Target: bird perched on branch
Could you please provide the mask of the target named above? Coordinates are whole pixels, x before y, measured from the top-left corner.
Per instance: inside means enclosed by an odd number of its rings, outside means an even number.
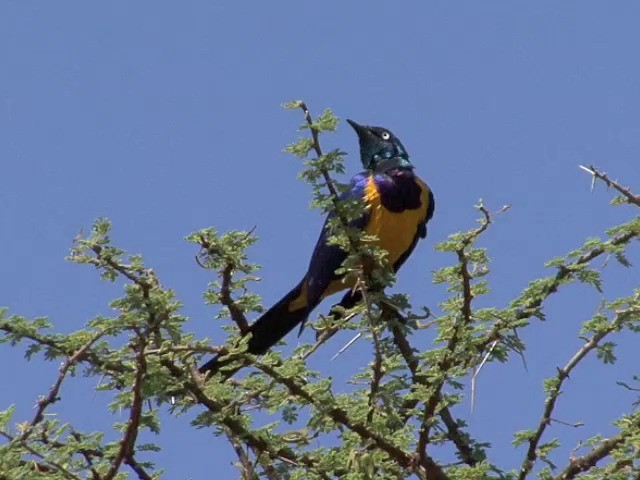
[[[357,133],[359,139],[361,160],[365,170],[352,178],[349,190],[341,195],[341,199],[362,199],[365,207],[361,217],[352,222],[351,226],[361,229],[368,235],[376,235],[379,247],[387,252],[389,264],[397,271],[413,251],[419,239],[426,237],[426,225],[434,213],[434,197],[430,189],[415,173],[406,150],[398,138],[386,128],[360,125],[352,120],[347,120]],[[361,298],[361,292],[354,289],[355,279],[351,276],[337,275],[337,271],[349,254],[338,246],[328,244],[329,233],[325,224],[311,258],[307,272],[296,286],[256,321],[244,334],[251,334],[247,347],[248,352],[256,355],[263,354],[298,325],[305,322],[313,309],[327,296],[348,289],[339,305],[345,309],[353,307]],[[201,373],[214,373],[228,362],[217,356],[199,368]],[[336,214],[331,213],[328,218]]]

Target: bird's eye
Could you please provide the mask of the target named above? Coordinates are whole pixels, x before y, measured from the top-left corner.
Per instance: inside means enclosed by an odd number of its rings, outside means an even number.
[[[386,132],[382,132],[381,137],[384,140],[388,140],[390,139],[390,135],[389,133],[385,131]]]

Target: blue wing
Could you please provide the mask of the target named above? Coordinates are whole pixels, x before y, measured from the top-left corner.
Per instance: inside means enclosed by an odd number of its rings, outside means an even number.
[[[327,241],[331,234],[327,230],[327,222],[334,217],[336,213],[330,213],[326,220],[310,261],[306,277],[307,297],[307,304],[312,307],[319,303],[331,282],[339,278],[335,271],[340,268],[347,256],[346,252],[336,245],[329,245]],[[355,199],[362,199],[369,174],[363,172],[353,177],[350,183],[350,189],[346,191],[340,196],[340,200]],[[362,229],[367,225],[369,214],[363,211],[363,216],[351,222],[350,226]]]

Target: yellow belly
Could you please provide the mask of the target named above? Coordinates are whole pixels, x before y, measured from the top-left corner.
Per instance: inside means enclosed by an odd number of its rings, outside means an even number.
[[[428,187],[419,179],[414,179],[420,184],[422,192],[420,197],[421,203],[420,207],[414,210],[406,210],[402,212],[393,212],[386,209],[382,204],[379,192],[376,188],[373,178],[371,176],[365,189],[365,200],[370,216],[365,232],[378,237],[378,246],[389,253],[388,260],[392,266],[410,247],[415,237],[418,225],[425,221],[428,207]]]
[[[377,245],[388,252],[388,263],[393,266],[398,260],[410,247],[415,237],[419,225],[426,220],[429,199],[428,195],[429,189],[419,178],[414,179],[421,186],[420,207],[414,210],[406,210],[402,212],[391,212],[382,205],[380,195],[376,187],[372,176],[368,181],[364,197],[367,210],[369,214],[369,220],[365,229],[365,234],[378,236]],[[332,280],[323,293],[321,298],[325,298],[339,291],[355,287],[355,279],[352,275]],[[298,297],[291,301],[288,308],[291,312],[307,306],[307,287],[305,282]]]

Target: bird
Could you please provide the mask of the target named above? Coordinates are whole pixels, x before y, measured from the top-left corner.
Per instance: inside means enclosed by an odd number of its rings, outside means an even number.
[[[361,229],[365,234],[377,236],[377,246],[387,252],[387,258],[394,271],[398,271],[414,250],[419,240],[426,237],[428,223],[435,211],[435,201],[433,193],[427,184],[416,175],[407,151],[399,139],[387,128],[363,125],[348,119],[349,124],[358,136],[361,160],[364,170],[353,177],[347,190],[339,196],[341,200],[360,199],[364,202],[363,214],[349,225]],[[362,299],[362,293],[354,288],[355,277],[336,273],[349,254],[341,248],[328,242],[331,233],[326,226],[335,213],[328,215],[312,254],[307,271],[298,284],[252,324],[242,335],[251,335],[247,343],[247,352],[256,355],[264,354],[298,325],[303,326],[312,311],[323,299],[340,291],[348,290],[338,305],[346,309],[351,308]],[[200,373],[213,375],[230,361],[218,355],[199,368]]]

